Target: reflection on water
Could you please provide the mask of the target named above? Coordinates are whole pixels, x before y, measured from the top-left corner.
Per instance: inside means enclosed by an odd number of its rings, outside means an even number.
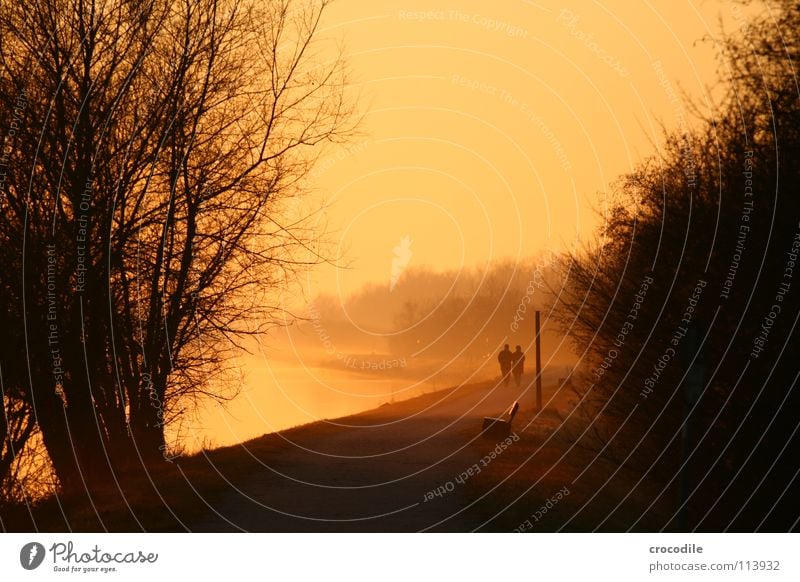
[[[179,431],[187,454],[205,448],[230,445],[283,429],[324,419],[333,419],[378,407],[386,403],[415,397],[425,393],[449,387],[463,381],[476,382],[494,375],[494,369],[485,362],[470,366],[442,367],[441,362],[411,362],[393,358],[357,357],[348,361],[317,362],[312,366],[308,362],[270,361],[258,356],[248,356],[240,360],[243,373],[238,397],[227,404],[208,404],[202,407],[191,421],[185,422]],[[167,442],[174,442],[176,435],[174,431]]]

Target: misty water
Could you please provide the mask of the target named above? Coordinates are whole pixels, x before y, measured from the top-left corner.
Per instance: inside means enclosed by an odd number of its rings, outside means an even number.
[[[241,357],[240,395],[226,404],[209,403],[203,406],[192,419],[181,427],[180,432],[186,452],[238,443],[269,433],[324,419],[331,420],[378,407],[384,404],[407,399],[465,382],[477,382],[497,375],[493,366],[484,366],[471,370],[463,367],[443,365],[441,369],[430,372],[430,364],[410,369],[414,362],[401,358],[382,355],[366,364],[360,361],[343,363],[339,366],[312,366],[302,362],[270,361],[258,356]],[[371,369],[373,365],[379,366],[384,361],[402,362],[399,367]]]
[[[239,393],[234,399],[223,404],[206,402],[191,418],[175,426],[168,436],[168,442],[177,444],[184,454],[215,447],[231,445],[296,426],[321,420],[334,421],[342,417],[462,384],[470,384],[498,378],[499,371],[495,353],[488,352],[479,358],[443,359],[402,357],[388,353],[344,354],[340,360],[318,351],[312,358],[294,353],[269,358],[261,354],[243,356],[237,359],[240,372],[237,382]],[[555,381],[556,377],[568,375],[575,363],[575,357],[556,334],[543,334],[543,376],[546,381]],[[532,349],[529,354],[529,371],[533,372],[534,359]]]
[[[347,298],[321,295],[293,310],[302,317],[252,340],[230,363],[231,373],[219,392],[239,392],[236,398],[225,403],[207,401],[169,426],[167,440],[177,450],[187,452],[235,444],[266,434],[324,419],[331,420],[445,388],[484,381],[498,376],[497,354],[505,343],[521,346],[528,356],[526,371],[533,371],[533,308],[546,307],[545,282],[558,289],[551,268],[554,261],[549,255],[518,262],[498,262],[483,270],[441,271],[409,268],[397,282],[369,285]],[[563,335],[542,311],[542,365],[556,375],[557,367],[572,367],[577,360]]]

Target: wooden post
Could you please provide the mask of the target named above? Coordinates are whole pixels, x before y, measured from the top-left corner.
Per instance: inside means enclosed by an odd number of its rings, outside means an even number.
[[[535,353],[536,375],[536,407],[537,411],[542,411],[542,394],[541,371],[541,350],[540,317],[540,311],[536,309],[535,316]]]

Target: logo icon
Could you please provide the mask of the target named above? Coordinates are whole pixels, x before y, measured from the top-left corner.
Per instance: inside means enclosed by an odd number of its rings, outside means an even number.
[[[44,546],[37,542],[29,542],[23,546],[20,552],[20,562],[23,568],[27,570],[33,570],[40,566],[44,559],[46,554]]]

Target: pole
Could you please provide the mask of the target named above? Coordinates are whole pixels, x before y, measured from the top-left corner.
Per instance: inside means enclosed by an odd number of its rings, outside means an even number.
[[[535,352],[536,374],[536,406],[537,412],[542,411],[542,395],[541,372],[541,345],[540,322],[540,311],[536,309],[535,316]]]

